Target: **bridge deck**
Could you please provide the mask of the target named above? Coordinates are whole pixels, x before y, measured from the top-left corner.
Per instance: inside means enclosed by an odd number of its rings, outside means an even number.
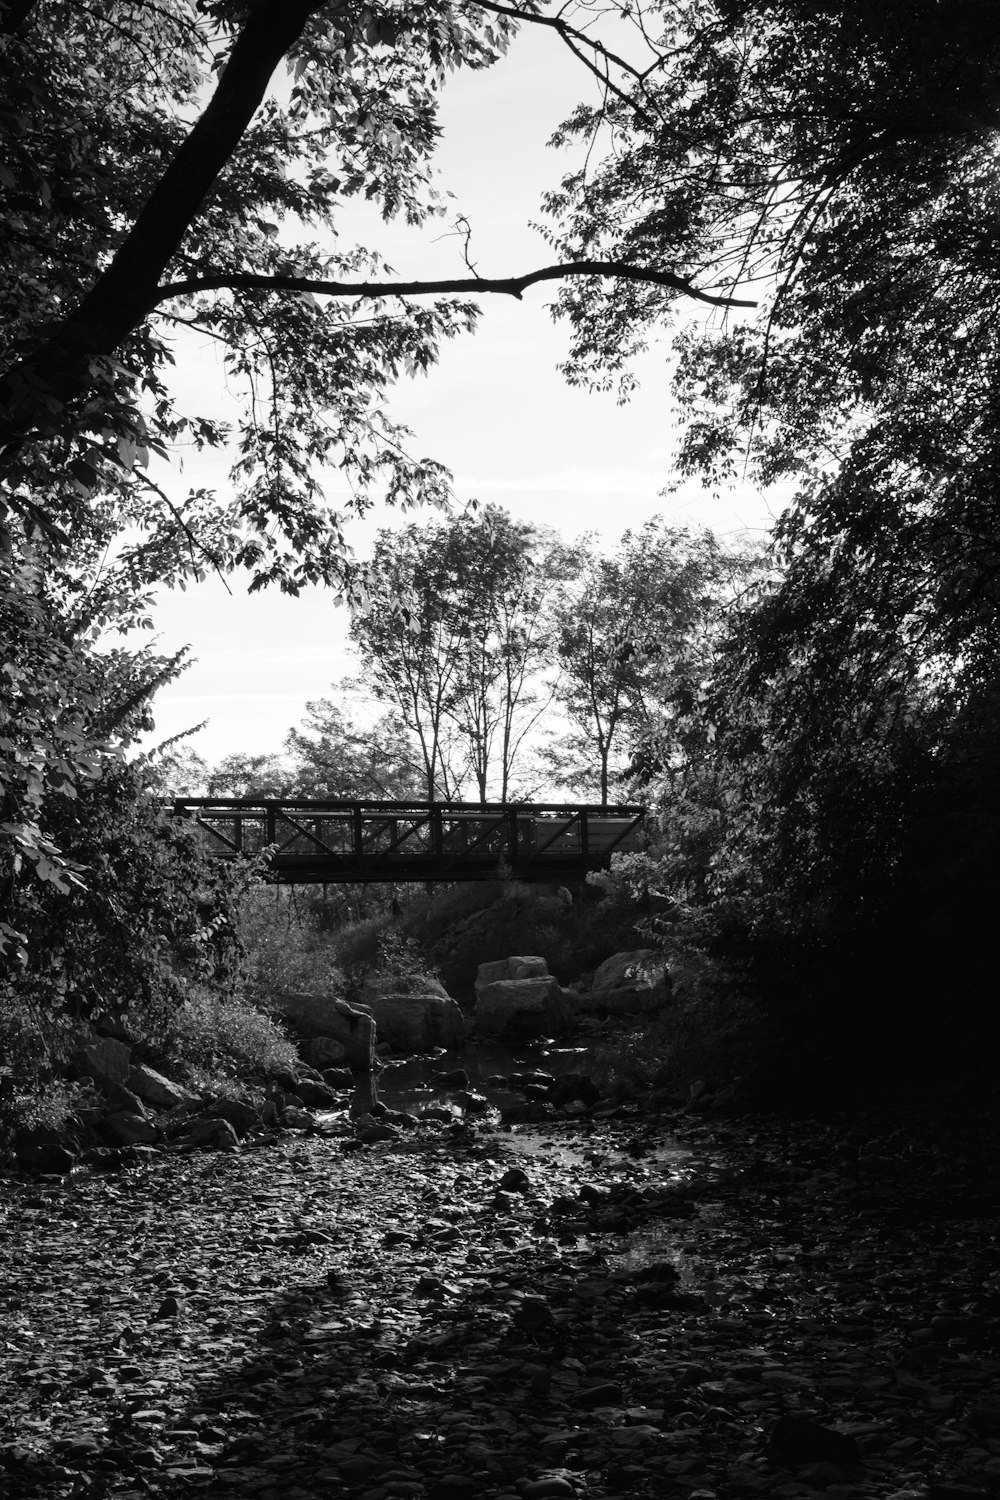
[[[520,804],[393,801],[320,801],[276,799],[222,799],[181,797],[171,803],[172,814],[195,820],[210,853],[226,859],[268,851],[271,878],[285,884],[440,880],[489,880],[505,875],[524,881],[559,881],[579,879],[589,871],[606,866],[614,852],[640,848],[644,808]]]

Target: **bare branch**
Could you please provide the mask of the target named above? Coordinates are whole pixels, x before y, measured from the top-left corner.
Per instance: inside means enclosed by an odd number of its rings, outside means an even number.
[[[537,269],[522,275],[504,278],[471,277],[391,282],[340,282],[292,275],[225,272],[188,277],[159,287],[149,308],[176,297],[192,295],[198,292],[223,289],[305,293],[335,297],[378,298],[439,295],[456,293],[501,294],[521,298],[525,290],[535,284],[577,276],[611,277],[666,287],[700,302],[723,307],[756,307],[756,302],[710,293],[693,286],[688,279],[666,270],[616,261],[579,260]]]

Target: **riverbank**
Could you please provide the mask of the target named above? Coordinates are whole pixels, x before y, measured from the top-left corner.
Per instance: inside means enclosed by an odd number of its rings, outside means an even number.
[[[115,1174],[4,1181],[1,1488],[15,1500],[251,1495],[262,1500],[492,1500],[563,1495],[701,1499],[738,1495],[971,1498],[1000,1489],[1000,1410],[995,1399],[1000,1293],[995,1259],[997,1121],[907,1114],[820,1121],[704,1120],[680,1115],[546,1126],[524,1150],[515,1133],[473,1123],[366,1147],[347,1137],[294,1133],[233,1153],[139,1154],[140,1165]]]

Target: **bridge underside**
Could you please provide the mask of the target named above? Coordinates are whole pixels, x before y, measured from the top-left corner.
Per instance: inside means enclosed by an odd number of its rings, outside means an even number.
[[[431,881],[480,881],[510,878],[520,881],[564,883],[582,880],[588,872],[606,867],[615,851],[641,848],[642,808],[632,807],[601,808],[542,804],[472,804],[417,802],[323,802],[299,800],[178,798],[171,804],[172,815],[193,820],[209,854],[228,859],[265,854],[267,877],[282,884],[317,884]]]

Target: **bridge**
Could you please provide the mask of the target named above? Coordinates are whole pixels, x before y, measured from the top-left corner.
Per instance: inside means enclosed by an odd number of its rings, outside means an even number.
[[[488,880],[506,877],[529,882],[581,881],[587,872],[608,866],[613,853],[641,848],[644,808],[423,801],[335,801],[178,797],[169,806],[173,816],[193,820],[210,855],[231,859],[267,852],[269,878],[284,884]]]

